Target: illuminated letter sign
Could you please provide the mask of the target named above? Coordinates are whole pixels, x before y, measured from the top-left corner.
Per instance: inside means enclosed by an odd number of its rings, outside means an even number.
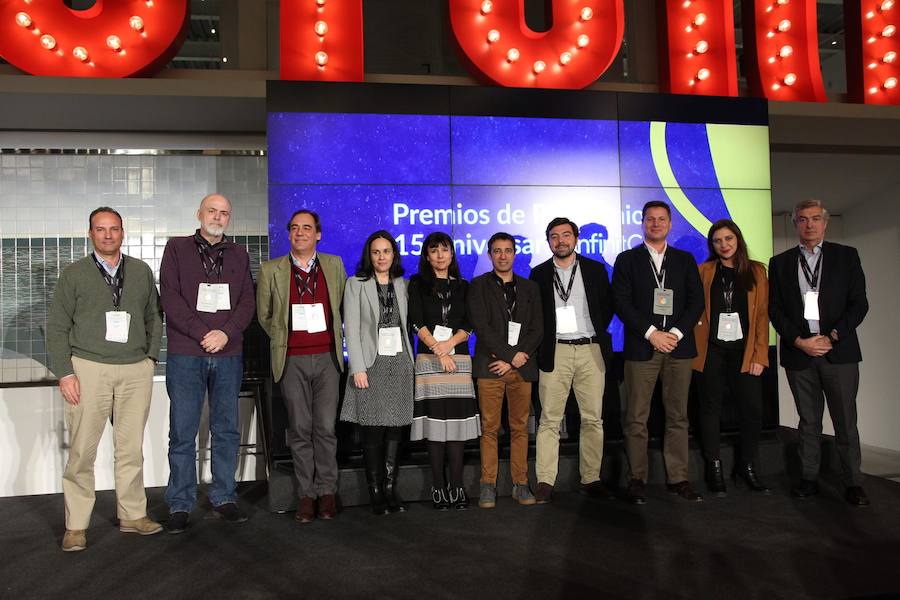
[[[281,33],[280,76],[284,80],[364,81],[363,17],[362,0],[281,0],[280,7]]]
[[[660,32],[662,36],[660,51],[660,90],[671,93],[705,95],[738,96],[738,89],[732,0],[663,0],[659,3],[663,10]]]
[[[622,0],[552,0],[552,26],[545,32],[535,32],[526,25],[524,15],[524,0],[450,0],[450,17],[453,34],[473,73],[501,86],[577,89],[590,85],[610,66],[618,51],[624,34],[624,14]]]
[[[34,75],[52,76],[116,78],[149,75],[161,68],[174,57],[187,34],[189,15],[188,0],[96,0],[95,6],[83,11],[70,9],[60,0],[0,0],[0,55],[16,67]]]
[[[848,95],[852,101],[873,104],[885,104],[900,105],[900,91],[897,86],[900,75],[900,63],[897,59],[900,48],[898,41],[897,20],[899,7],[895,7],[895,0],[846,0],[844,6],[845,16]]]
[[[817,37],[816,0],[749,0],[744,2],[743,20],[744,26],[744,46],[746,54],[747,79],[751,95],[780,101],[806,101],[825,102],[826,98],[820,70]]]

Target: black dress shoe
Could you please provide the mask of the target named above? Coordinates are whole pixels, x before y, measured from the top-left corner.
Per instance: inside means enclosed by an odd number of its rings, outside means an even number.
[[[445,511],[449,510],[450,506],[449,494],[446,488],[436,488],[432,487],[431,494],[432,492],[432,497],[433,509],[441,511]]]
[[[798,485],[793,488],[792,491],[793,495],[798,498],[807,498],[818,494],[819,491],[817,482],[812,480],[801,479]]]
[[[694,491],[688,481],[683,481],[673,484],[667,484],[667,487],[670,493],[677,495],[690,502],[702,502],[703,498],[700,494]]]
[[[213,513],[219,518],[228,523],[235,524],[243,523],[248,520],[248,516],[233,502],[231,502],[213,507]]]
[[[184,532],[189,525],[190,521],[189,512],[177,511],[170,514],[169,518],[165,523],[165,528],[168,533],[173,534],[179,534]]]
[[[630,479],[626,492],[626,496],[628,501],[633,504],[642,505],[646,503],[645,485],[643,481],[638,479]]]
[[[615,496],[612,492],[601,480],[599,480],[586,484],[581,484],[579,492],[591,498],[603,500],[614,500]]]
[[[727,495],[721,459],[707,461],[706,470],[706,476],[707,486],[710,493],[717,497],[724,497]]]
[[[846,489],[845,497],[848,503],[854,506],[861,507],[870,506],[870,500],[861,486],[851,486]]]
[[[762,482],[759,478],[752,463],[748,463],[736,468],[735,477],[735,482],[742,481],[751,491],[766,495],[771,495],[771,489]]]

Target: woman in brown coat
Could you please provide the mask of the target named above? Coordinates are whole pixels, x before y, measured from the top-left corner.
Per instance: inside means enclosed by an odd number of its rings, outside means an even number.
[[[744,481],[752,491],[768,494],[772,491],[757,477],[754,465],[757,458],[762,416],[762,388],[760,375],[768,364],[768,283],[764,264],[749,259],[746,243],[738,226],[732,220],[722,219],[713,224],[707,236],[709,256],[699,267],[705,295],[705,310],[694,331],[698,354],[693,363],[693,369],[703,374],[700,380],[702,445],[706,461],[706,478],[710,493],[723,497],[726,492],[720,450],[720,421],[723,401],[727,396],[738,402],[740,417],[740,452],[734,471],[735,479]]]

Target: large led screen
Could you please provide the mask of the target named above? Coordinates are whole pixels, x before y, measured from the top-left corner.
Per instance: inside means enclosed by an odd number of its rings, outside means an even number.
[[[545,225],[554,217],[565,216],[580,224],[579,253],[606,263],[611,274],[617,253],[641,243],[640,209],[647,200],[663,200],[672,206],[673,228],[668,242],[693,253],[698,262],[707,258],[706,235],[712,221],[730,217],[742,227],[753,258],[766,262],[772,253],[771,208],[768,129],[758,104],[736,99],[699,100],[694,105],[673,110],[662,95],[636,109],[611,93],[567,92],[538,98],[534,105],[518,101],[529,90],[480,90],[476,101],[458,101],[463,110],[454,111],[454,92],[447,91],[448,101],[434,101],[435,93],[422,100],[420,113],[405,94],[393,108],[381,90],[367,102],[372,87],[364,84],[341,87],[358,102],[332,102],[336,94],[319,84],[281,84],[268,116],[270,256],[277,257],[290,251],[286,226],[292,212],[304,206],[321,214],[323,229],[320,250],[341,255],[351,274],[357,265],[365,238],[378,228],[390,231],[398,241],[407,274],[416,273],[422,241],[430,231],[441,230],[452,235],[463,276],[469,279],[490,269],[486,240],[498,230],[514,235],[519,253],[515,268],[521,276],[551,256],[545,237]],[[567,99],[581,105],[586,94],[604,106],[579,113]],[[621,325],[616,319],[611,326],[615,351],[622,349]],[[705,102],[711,120],[697,122],[698,105]]]

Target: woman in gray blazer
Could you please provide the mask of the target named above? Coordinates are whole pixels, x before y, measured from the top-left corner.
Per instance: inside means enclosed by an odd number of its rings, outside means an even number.
[[[361,425],[365,468],[372,509],[376,515],[405,511],[406,507],[396,490],[397,457],[402,427],[412,422],[414,373],[412,351],[407,331],[407,290],[396,242],[389,232],[381,230],[370,235],[366,241],[355,276],[347,280],[343,300],[345,338],[349,355],[349,374],[340,419]]]

